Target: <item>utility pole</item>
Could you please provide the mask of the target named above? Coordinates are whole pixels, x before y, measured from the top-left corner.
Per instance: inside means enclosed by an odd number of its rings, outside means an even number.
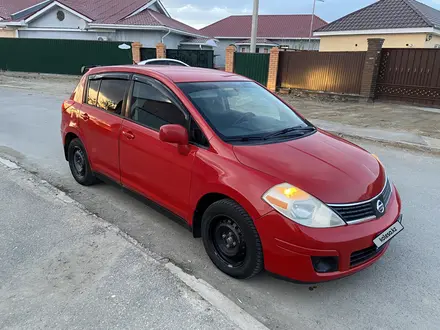
[[[254,0],[253,7],[252,26],[251,37],[251,41],[250,52],[255,54],[256,50],[257,39],[258,23],[259,1],[260,0]]]
[[[311,20],[309,36],[308,46],[308,50],[310,50],[312,34],[313,34],[313,28],[315,12],[316,4],[316,0],[313,0],[313,7]],[[324,2],[324,0],[323,0],[319,0],[317,1]]]

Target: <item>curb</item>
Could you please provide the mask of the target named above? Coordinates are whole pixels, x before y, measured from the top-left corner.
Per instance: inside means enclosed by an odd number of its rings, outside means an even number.
[[[90,212],[85,206],[71,198],[64,192],[43,179],[30,172],[16,163],[0,156],[0,166],[3,166],[12,171],[19,171],[25,173],[30,177],[27,179],[33,181],[41,190],[46,192],[66,204],[72,205],[79,209],[87,215],[104,224],[107,229],[112,231],[140,251],[146,260],[156,262],[166,269],[191,290],[192,290],[202,299],[215,308],[229,320],[237,326],[237,329],[246,330],[269,330],[266,326],[218,290],[204,280],[189,274],[172,262],[167,258],[147,249],[144,245],[124,232],[118,227],[110,223],[97,215]]]
[[[371,142],[377,142],[391,146],[409,149],[413,150],[420,151],[428,152],[436,154],[440,154],[440,148],[433,147],[426,145],[400,141],[395,141],[384,139],[378,138],[374,138],[352,134],[348,134],[343,132],[332,130],[325,130],[340,137],[345,138],[352,138],[366,141]]]

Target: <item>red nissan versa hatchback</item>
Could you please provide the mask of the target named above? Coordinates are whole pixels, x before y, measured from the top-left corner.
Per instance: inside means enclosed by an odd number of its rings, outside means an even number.
[[[235,278],[250,278],[264,269],[280,276],[302,282],[316,282],[335,279],[352,274],[371,265],[383,255],[391,239],[402,230],[400,197],[377,157],[350,143],[315,127],[287,104],[260,85],[244,77],[222,71],[185,67],[114,66],[94,68],[85,74],[70,99],[63,102],[61,131],[65,154],[74,178],[82,185],[91,185],[101,178],[107,178],[167,209],[186,223],[196,238],[201,236],[209,257],[220,270]]]

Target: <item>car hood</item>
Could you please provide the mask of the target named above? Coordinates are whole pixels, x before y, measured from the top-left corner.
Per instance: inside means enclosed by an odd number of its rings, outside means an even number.
[[[374,157],[363,149],[349,142],[319,130],[315,134],[302,138],[280,143],[262,145],[242,146],[234,146],[234,152],[240,163],[280,179],[280,183],[287,182],[311,194],[326,203],[352,203],[367,200],[376,196],[382,191],[385,181],[384,169]]]

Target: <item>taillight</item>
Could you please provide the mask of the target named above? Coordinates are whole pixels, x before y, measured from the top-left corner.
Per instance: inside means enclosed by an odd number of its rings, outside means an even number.
[[[63,102],[62,106],[62,110],[63,112],[67,110],[68,108],[72,107],[75,103],[75,101],[71,100],[67,100]]]

